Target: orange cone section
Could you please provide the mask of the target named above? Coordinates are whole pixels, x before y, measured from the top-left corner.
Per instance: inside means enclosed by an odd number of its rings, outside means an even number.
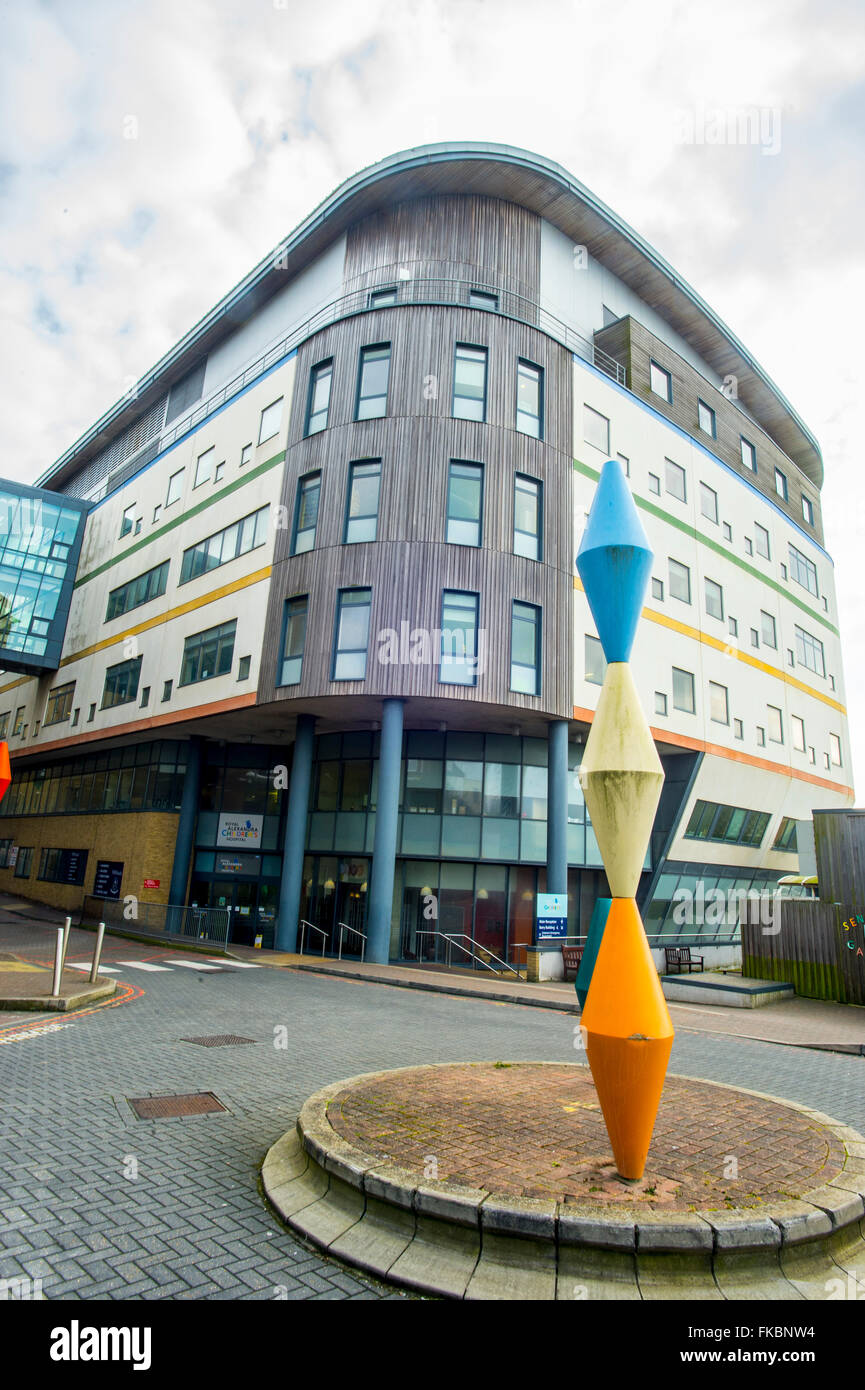
[[[589,1062],[619,1174],[626,1179],[642,1178],[675,1033],[634,898],[613,898],[581,1021]]]
[[[11,772],[10,759],[8,745],[6,742],[0,742],[0,801],[3,797],[11,784]]]

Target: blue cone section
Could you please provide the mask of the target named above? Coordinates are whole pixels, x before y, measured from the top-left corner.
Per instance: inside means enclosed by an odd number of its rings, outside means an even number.
[[[585,945],[575,983],[575,987],[581,1010],[584,1009],[593,972],[611,905],[611,898],[598,898],[595,902]]]
[[[625,662],[629,660],[651,570],[653,554],[620,463],[611,459],[604,464],[577,558],[577,566],[596,625],[607,662]]]

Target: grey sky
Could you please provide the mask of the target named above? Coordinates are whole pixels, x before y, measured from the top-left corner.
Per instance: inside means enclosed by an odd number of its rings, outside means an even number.
[[[482,139],[519,145],[559,161],[645,236],[726,320],[791,400],[822,445],[826,466],[824,509],[827,547],[835,558],[857,784],[865,780],[865,622],[859,549],[865,537],[858,475],[863,356],[857,318],[865,297],[865,177],[860,149],[865,122],[865,11],[860,0],[736,0],[720,5],[691,0],[343,0],[47,0],[4,0],[0,5],[0,301],[3,305],[2,370],[6,458],[0,472],[32,481],[345,176],[396,150],[435,140]],[[741,113],[756,106],[764,119],[757,143],[734,138]]]

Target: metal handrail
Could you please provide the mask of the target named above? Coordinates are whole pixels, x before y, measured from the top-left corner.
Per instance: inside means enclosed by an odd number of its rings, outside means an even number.
[[[462,950],[474,960],[496,974],[488,960],[493,960],[522,980],[519,970],[494,954],[485,947],[481,947],[489,959],[485,959],[461,944],[462,940],[471,941],[473,946],[477,946],[477,942],[466,934],[450,934],[437,931],[421,931],[414,933],[418,936],[424,936],[428,935],[441,938],[448,942],[448,954],[447,965],[451,966],[451,948],[455,946]]]
[[[339,921],[338,925],[340,929],[338,959],[342,960],[343,932],[347,931],[356,935],[362,938],[363,944],[361,951],[361,964],[364,960],[365,948],[367,940],[367,935],[345,923]]]
[[[322,936],[322,949],[321,954],[324,958],[328,935],[328,933],[321,928],[305,919],[300,919],[299,924],[301,928],[308,927],[317,932]],[[300,938],[300,947],[299,954],[303,955],[304,933],[301,929]]]

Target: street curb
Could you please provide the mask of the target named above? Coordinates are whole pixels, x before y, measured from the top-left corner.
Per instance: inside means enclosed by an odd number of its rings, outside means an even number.
[[[67,1012],[75,1010],[94,1001],[109,997],[115,993],[118,984],[115,980],[98,977],[98,981],[88,988],[57,997],[43,996],[31,996],[15,998],[0,998],[0,1011]]]

